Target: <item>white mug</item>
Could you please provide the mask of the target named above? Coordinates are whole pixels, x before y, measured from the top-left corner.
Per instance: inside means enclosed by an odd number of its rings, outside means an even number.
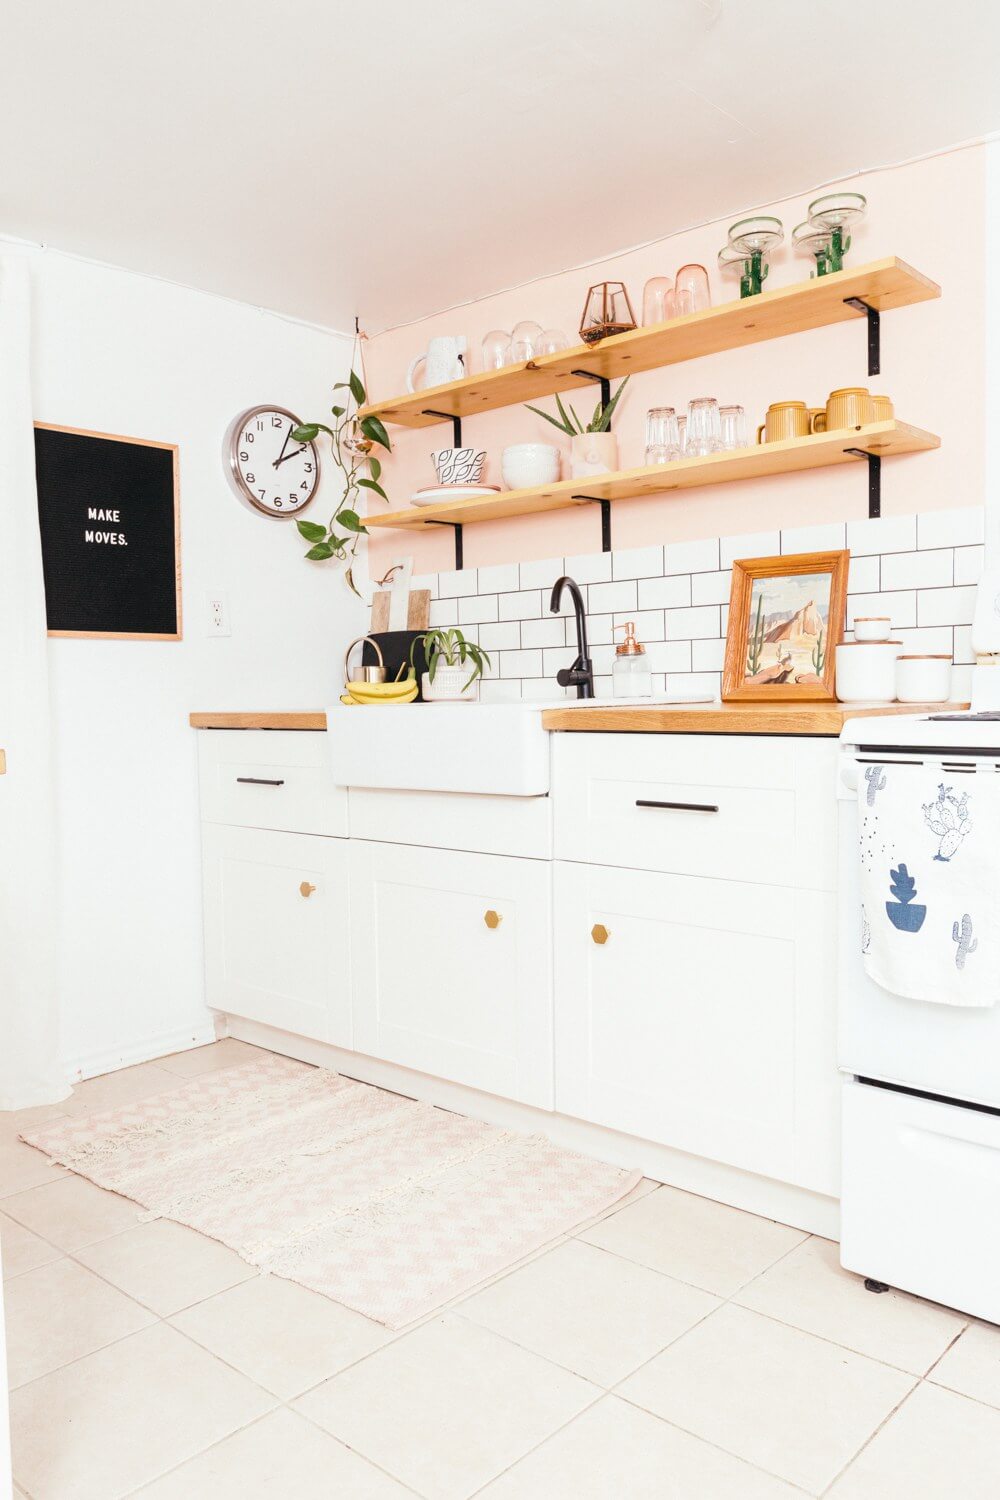
[[[486,455],[485,450],[476,450],[472,447],[456,448],[452,447],[435,451],[431,454],[439,484],[479,484]]]
[[[433,387],[463,378],[465,372],[464,357],[467,351],[468,343],[466,336],[438,336],[430,340],[426,354],[419,355],[411,362],[407,375],[407,390],[413,394],[417,389],[414,379],[417,368],[422,362],[426,365],[422,388]]]

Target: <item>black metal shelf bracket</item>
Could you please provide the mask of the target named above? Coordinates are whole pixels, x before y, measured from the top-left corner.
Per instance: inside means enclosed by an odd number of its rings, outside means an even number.
[[[602,552],[608,552],[612,551],[611,532],[611,502],[607,499],[584,494],[573,494],[571,499],[599,504],[601,508],[601,522]]]
[[[449,421],[453,424],[453,447],[462,448],[462,420],[460,416],[431,409],[424,409],[421,414],[438,418],[442,420]]]
[[[868,348],[868,376],[880,374],[880,312],[860,298],[852,297],[844,299],[845,304],[860,312],[865,312],[867,320]]]
[[[600,384],[602,406],[607,407],[610,402],[610,378],[582,369],[576,369],[570,372],[576,376],[587,379]]]
[[[866,450],[852,447],[844,450],[847,454],[868,460],[868,514],[870,519],[878,519],[881,514],[881,456]]]
[[[464,554],[463,523],[432,519],[428,518],[425,524],[432,525],[453,527],[455,535],[455,571],[461,571],[464,566]]]

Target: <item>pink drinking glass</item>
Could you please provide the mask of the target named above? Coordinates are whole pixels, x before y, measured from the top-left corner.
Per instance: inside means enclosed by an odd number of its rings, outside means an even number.
[[[709,308],[712,304],[707,269],[702,265],[693,263],[681,267],[677,274],[675,284],[675,302],[677,315],[683,315]]]

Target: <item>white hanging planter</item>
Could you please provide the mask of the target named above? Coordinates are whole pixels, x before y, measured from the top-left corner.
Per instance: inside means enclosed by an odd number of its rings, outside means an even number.
[[[479,679],[469,682],[470,673],[473,669],[469,664],[453,666],[448,666],[439,662],[432,683],[427,672],[423,673],[421,679],[422,698],[426,702],[477,702],[479,694]]]

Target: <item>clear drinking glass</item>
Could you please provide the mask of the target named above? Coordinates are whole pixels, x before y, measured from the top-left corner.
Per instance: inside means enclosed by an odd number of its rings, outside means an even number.
[[[731,451],[748,447],[746,420],[744,409],[741,405],[728,405],[720,408],[719,414],[722,449]]]
[[[650,465],[667,463],[680,458],[680,445],[675,408],[669,407],[648,409],[646,420],[646,435],[645,464]]]
[[[675,291],[673,278],[658,276],[647,281],[643,291],[642,324],[647,327],[675,317]]]
[[[702,264],[689,264],[681,267],[677,273],[675,285],[675,306],[677,315],[683,315],[708,308],[712,305],[707,270]]]
[[[542,355],[556,353],[569,348],[569,340],[567,335],[559,329],[549,329],[542,332],[536,353]]]
[[[687,456],[686,445],[686,439],[687,415],[679,415],[677,418],[679,449],[681,458]]]
[[[685,457],[702,457],[711,455],[721,450],[721,428],[719,408],[716,398],[694,398],[689,404],[686,434]]]
[[[528,319],[517,323],[511,332],[509,362],[514,364],[533,359],[540,351],[539,346],[544,332],[539,324]]]
[[[510,341],[510,334],[502,330],[492,330],[482,339],[482,369],[485,371],[503,368],[508,361]]]

